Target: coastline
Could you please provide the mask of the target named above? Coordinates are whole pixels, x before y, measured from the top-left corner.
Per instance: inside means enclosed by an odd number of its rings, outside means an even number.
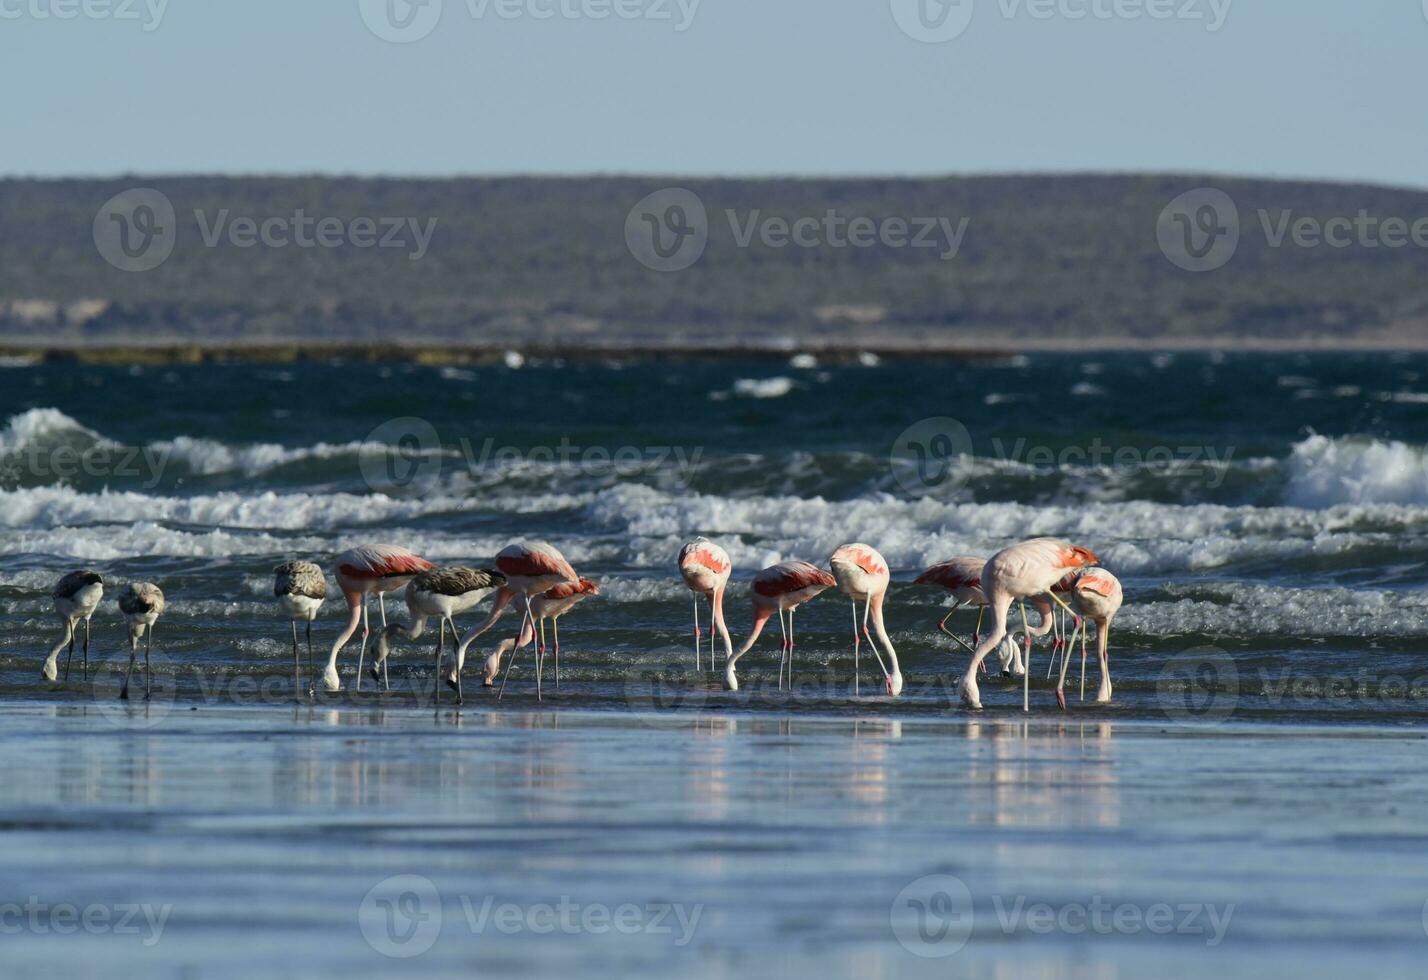
[[[1196,353],[1404,353],[1428,351],[1428,337],[1395,335],[1364,338],[1321,337],[1271,338],[1218,337],[1159,339],[1118,336],[1083,338],[980,337],[930,340],[918,337],[882,337],[860,342],[812,337],[733,338],[723,343],[676,341],[662,342],[641,338],[611,340],[471,342],[453,343],[436,339],[378,343],[364,340],[219,342],[173,341],[105,343],[36,343],[0,342],[0,361],[11,368],[49,363],[119,364],[288,363],[336,361],[397,362],[437,365],[510,363],[513,359],[566,360],[780,360],[803,353],[832,362],[926,358],[957,360],[995,359],[1022,354],[1091,352]]]

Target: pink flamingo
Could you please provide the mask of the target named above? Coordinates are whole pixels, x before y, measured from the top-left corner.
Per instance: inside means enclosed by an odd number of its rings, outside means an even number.
[[[724,620],[723,601],[732,566],[728,553],[717,544],[701,536],[686,544],[679,553],[678,562],[680,573],[689,589],[695,593],[694,608],[694,626],[696,661],[696,671],[700,670],[700,649],[701,633],[698,614],[700,596],[708,596],[711,601],[710,653],[710,668],[713,668],[714,633],[717,628],[726,648],[726,663],[733,653],[732,643]]]
[[[1008,610],[1014,600],[1049,594],[1052,587],[1064,578],[1068,571],[1099,563],[1094,552],[1061,539],[1037,538],[1011,546],[992,556],[985,564],[981,577],[981,585],[993,614],[993,627],[974,652],[971,662],[959,685],[959,692],[962,702],[973,709],[981,707],[976,671],[986,656],[996,649],[1006,635]],[[1023,671],[1023,708],[1029,711],[1029,671]],[[1022,609],[1023,630],[1030,633],[1024,603]]]
[[[946,628],[946,621],[963,606],[978,608],[978,616],[973,635],[973,644],[978,643],[981,624],[987,603],[981,587],[981,573],[986,560],[982,558],[964,556],[949,559],[930,566],[915,580],[913,584],[938,586],[951,594],[954,604],[938,625],[939,630],[945,633],[961,645],[970,653],[974,652],[974,647]]]
[[[546,651],[544,626],[547,619],[551,621],[553,632],[553,651],[555,659],[556,687],[559,688],[559,652],[558,619],[587,597],[600,595],[598,584],[582,577],[577,583],[563,583],[545,591],[531,600],[532,614],[539,625],[538,653],[542,661]],[[491,688],[499,671],[502,655],[514,648],[527,646],[536,635],[530,624],[523,624],[519,642],[510,638],[501,641],[496,650],[486,660],[483,669],[483,685]],[[461,669],[460,656],[465,652],[459,650],[457,672]]]
[[[861,629],[884,672],[886,690],[889,696],[896,697],[902,692],[903,681],[896,653],[884,625],[883,606],[890,579],[888,565],[881,554],[869,545],[855,543],[841,546],[830,556],[830,567],[839,589],[851,598],[853,611],[853,634],[855,649],[855,695],[859,694],[859,656],[860,642],[857,604],[861,599],[864,605]],[[870,617],[878,639],[882,644],[891,665],[890,671],[884,663],[867,625]]]
[[[559,550],[545,542],[517,543],[506,546],[495,558],[496,569],[506,576],[507,584],[498,591],[491,611],[486,620],[466,632],[458,645],[457,660],[463,662],[466,649],[503,615],[505,608],[518,593],[526,599],[521,625],[516,636],[517,646],[528,622],[534,631],[535,622],[531,608],[533,596],[562,584],[579,584],[580,578]],[[512,652],[498,697],[503,696],[505,684],[516,658]],[[538,700],[542,699],[540,663],[538,659],[536,679]],[[455,666],[448,674],[448,683],[456,683]]]
[[[795,608],[837,584],[833,576],[807,561],[790,561],[776,564],[761,570],[753,580],[751,594],[754,615],[751,633],[741,648],[730,657],[726,664],[725,685],[729,691],[739,690],[735,667],[738,659],[751,649],[771,615],[777,610],[782,634],[780,670],[780,691],[783,686],[784,663],[787,659],[791,688],[793,642],[792,615]],[[789,613],[789,623],[786,631],[784,625],[784,611]]]
[[[383,594],[403,588],[418,574],[434,567],[433,563],[401,546],[377,544],[357,546],[338,555],[335,561],[335,578],[349,609],[349,621],[332,646],[323,679],[324,690],[337,693],[341,687],[336,665],[338,655],[361,623],[362,637],[355,688],[360,691],[365,647],[370,633],[366,597],[371,594],[379,596],[383,629],[386,625]]]
[[[1096,703],[1108,703],[1112,696],[1112,687],[1109,675],[1108,652],[1108,639],[1111,622],[1119,611],[1123,601],[1123,589],[1117,577],[1103,568],[1090,568],[1070,575],[1061,583],[1069,594],[1078,617],[1076,627],[1067,646],[1068,654],[1075,642],[1076,633],[1080,633],[1082,648],[1081,699],[1085,698],[1086,621],[1096,622],[1098,634],[1098,660],[1101,678],[1096,698]],[[1058,704],[1065,710],[1064,683],[1070,656],[1064,658],[1056,693]]]

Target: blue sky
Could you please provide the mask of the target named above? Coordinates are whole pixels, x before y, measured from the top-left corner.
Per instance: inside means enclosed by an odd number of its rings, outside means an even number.
[[[963,8],[942,8],[939,0],[427,0],[424,9],[396,0],[0,0],[1,173],[45,176],[138,173],[343,173],[417,175],[520,173],[782,174],[915,174],[1113,170],[1203,171],[1428,186],[1428,135],[1423,104],[1428,47],[1428,0],[962,0]],[[950,40],[921,42],[899,27],[900,20],[934,33],[966,28]],[[406,19],[421,39],[396,44],[378,35]]]

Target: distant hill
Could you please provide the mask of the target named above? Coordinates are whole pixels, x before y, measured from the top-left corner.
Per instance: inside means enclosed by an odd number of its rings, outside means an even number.
[[[1179,176],[1072,176],[887,179],[699,180],[613,177],[416,180],[407,179],[207,177],[0,181],[0,342],[47,344],[391,342],[476,345],[685,343],[716,346],[773,338],[820,344],[1074,342],[1106,337],[1178,344],[1209,336],[1255,341],[1428,338],[1428,193],[1378,187]],[[1208,185],[1226,194],[1238,216],[1239,242],[1228,256],[1234,216],[1216,199],[1193,199],[1176,213],[1162,214],[1177,195]],[[147,198],[109,199],[135,187],[158,189],[175,210],[172,221]],[[167,237],[173,253],[149,271],[122,271],[104,257],[142,267]],[[661,194],[631,214],[639,201],[671,185],[696,196]],[[1333,232],[1336,244],[1313,244],[1315,227]],[[273,244],[248,244],[265,221]],[[1182,268],[1224,259],[1223,267],[1199,273]]]

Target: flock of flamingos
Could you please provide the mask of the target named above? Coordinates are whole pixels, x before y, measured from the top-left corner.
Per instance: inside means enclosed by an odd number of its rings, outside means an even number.
[[[541,697],[547,619],[552,624],[556,686],[559,682],[559,618],[588,596],[600,594],[596,583],[580,577],[560,552],[548,543],[511,544],[496,556],[493,568],[437,566],[404,547],[366,544],[343,552],[335,560],[335,579],[348,607],[348,620],[332,645],[321,681],[325,692],[341,691],[337,656],[361,627],[361,644],[355,686],[360,691],[369,634],[367,597],[377,594],[381,620],[369,676],[385,689],[391,640],[419,638],[433,616],[438,622],[435,695],[438,702],[443,681],[462,700],[461,678],[468,647],[497,621],[515,596],[523,596],[521,625],[516,638],[503,640],[484,662],[483,684],[494,687],[503,655],[510,655],[501,683],[502,694],[518,651],[539,637],[535,674],[537,695]],[[1123,602],[1122,586],[1091,551],[1060,539],[1038,538],[1012,545],[989,558],[957,557],[930,566],[915,582],[945,588],[954,603],[938,627],[972,654],[959,686],[961,701],[970,708],[981,708],[977,678],[986,658],[996,651],[1006,674],[1023,677],[1023,709],[1029,708],[1028,675],[1016,637],[1007,630],[1012,603],[1020,604],[1022,641],[1029,656],[1032,639],[1055,632],[1053,652],[1062,652],[1056,700],[1065,709],[1064,685],[1071,652],[1080,635],[1084,699],[1087,623],[1096,623],[1100,680],[1096,701],[1111,699],[1107,647],[1110,624]],[[701,596],[710,599],[709,664],[713,668],[716,631],[725,649],[724,684],[738,691],[737,661],[752,648],[771,615],[778,614],[782,641],[779,684],[792,686],[794,641],[793,616],[799,606],[835,586],[851,600],[856,694],[859,686],[861,644],[866,641],[881,667],[887,695],[897,697],[904,686],[897,655],[884,624],[883,606],[890,579],[888,564],[874,548],[860,542],[839,547],[829,558],[829,571],[805,561],[785,561],[760,570],[752,582],[753,623],[748,637],[736,652],[724,621],[724,598],[732,567],[727,551],[701,536],[682,547],[677,561],[682,578],[695,597],[695,667],[699,670],[703,633],[698,622]],[[291,561],[275,568],[274,594],[284,616],[291,621],[295,687],[301,697],[303,686],[297,623],[305,622],[308,668],[307,697],[314,696],[312,625],[328,593],[323,569],[310,561]],[[43,678],[57,681],[59,655],[68,647],[64,676],[67,681],[80,622],[84,623],[83,670],[88,677],[89,624],[103,597],[103,577],[93,569],[66,573],[51,592],[65,631],[44,662]],[[143,639],[146,699],[151,691],[150,656],[153,628],[165,607],[165,595],[155,583],[141,582],[128,585],[117,601],[129,627],[130,657],[119,696],[125,699]],[[459,636],[453,619],[494,592],[495,600],[485,620]],[[946,627],[951,614],[967,606],[979,610],[970,644]],[[409,622],[386,622],[384,594],[404,588]],[[443,660],[447,627],[456,646],[454,659]],[[991,631],[980,636],[983,614],[991,608]],[[1031,602],[1039,617],[1035,627],[1028,622],[1026,603]]]

